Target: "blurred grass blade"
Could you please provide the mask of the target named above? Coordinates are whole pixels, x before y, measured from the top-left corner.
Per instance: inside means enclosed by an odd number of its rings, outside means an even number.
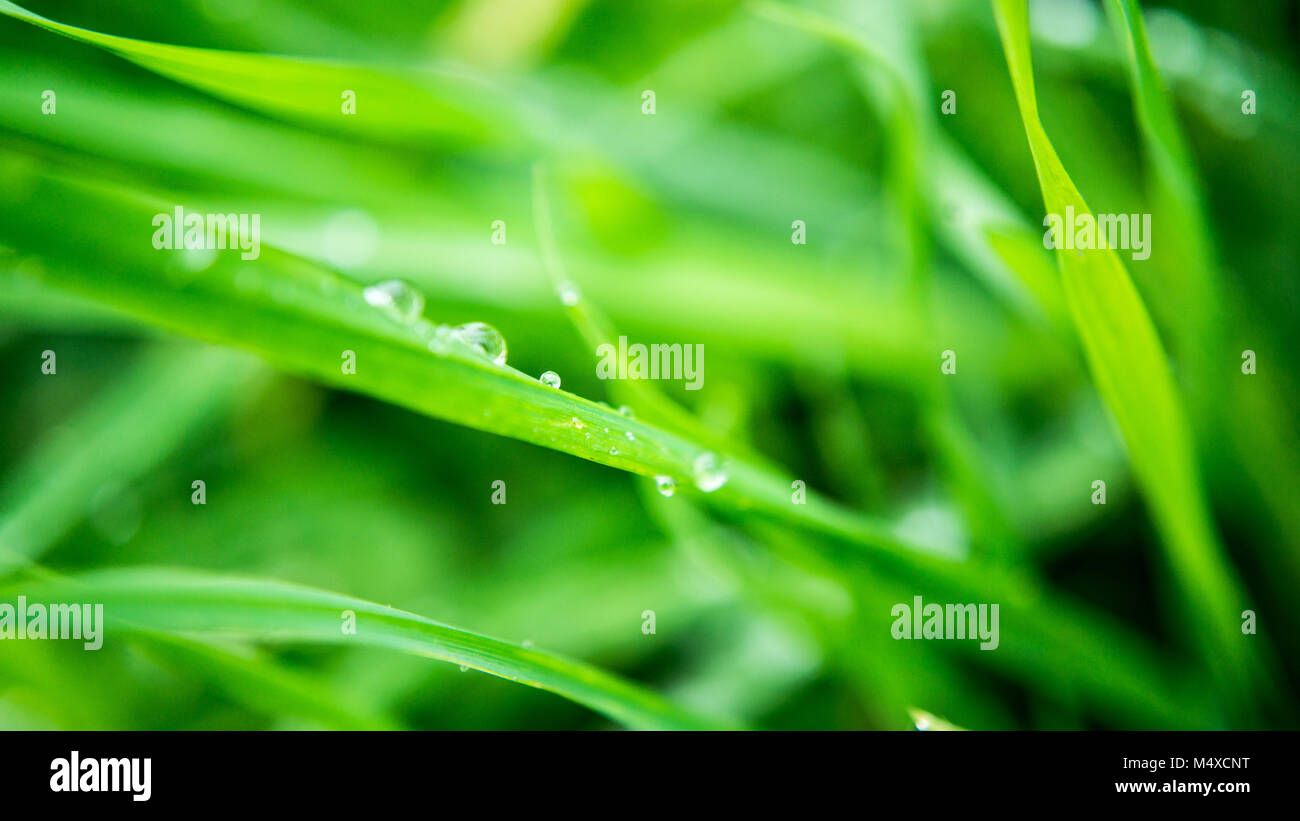
[[[7,589],[7,601],[22,593],[31,601],[76,601],[103,604],[106,635],[140,629],[177,635],[243,639],[275,643],[296,642],[379,646],[453,663],[558,694],[634,729],[704,729],[719,726],[672,704],[657,695],[590,666],[448,626],[417,615],[338,594],[271,581],[236,578],[182,570],[133,568],[97,572],[63,580],[37,582]],[[343,611],[355,613],[356,634],[343,633]]]
[[[1199,371],[1204,354],[1218,350],[1215,342],[1220,333],[1212,316],[1220,301],[1213,262],[1215,256],[1209,227],[1204,217],[1203,198],[1188,151],[1181,134],[1172,105],[1152,57],[1139,4],[1134,0],[1106,0],[1105,8],[1127,56],[1129,81],[1133,92],[1138,124],[1152,169],[1152,200],[1165,223],[1161,253],[1164,281],[1153,285],[1186,353]]]
[[[1161,234],[1175,238],[1156,261],[1162,281],[1155,292],[1166,301],[1164,315],[1178,337],[1191,400],[1201,415],[1212,417],[1212,429],[1227,434],[1236,444],[1234,452],[1289,546],[1264,551],[1279,572],[1268,576],[1287,590],[1300,580],[1300,511],[1290,490],[1300,484],[1300,465],[1293,427],[1279,422],[1287,413],[1277,393],[1259,381],[1236,378],[1229,384],[1219,363],[1237,358],[1225,343],[1225,335],[1237,329],[1224,327],[1223,314],[1233,319],[1254,313],[1243,303],[1243,293],[1225,294],[1222,272],[1205,203],[1205,195],[1170,99],[1151,52],[1141,8],[1137,0],[1107,0],[1105,7],[1120,42],[1124,44],[1138,122],[1150,164],[1152,199],[1169,228]],[[1248,330],[1259,348],[1275,348],[1276,341],[1264,342],[1270,329],[1254,322]],[[1286,380],[1285,372],[1273,376],[1274,383]],[[1238,424],[1241,419],[1251,419],[1251,424]]]
[[[381,139],[427,140],[434,137],[491,142],[504,141],[507,134],[526,132],[511,122],[506,109],[488,104],[493,99],[482,82],[449,70],[423,70],[181,46],[133,39],[92,31],[45,18],[7,0],[0,0],[0,13],[82,42],[104,48],[159,74],[245,107]],[[344,91],[354,92],[355,115],[343,116]]]
[[[369,709],[350,695],[346,696],[313,677],[292,671],[248,647],[225,646],[221,643],[141,630],[133,634],[133,640],[142,647],[146,655],[187,675],[197,675],[222,690],[232,699],[268,716],[274,717],[291,716],[328,729],[361,730],[399,729],[399,725],[387,716]]]
[[[924,98],[923,71],[913,63],[902,65],[899,49],[875,43],[848,23],[776,0],[754,0],[748,7],[757,17],[816,37],[860,59],[869,77],[877,76],[891,93],[896,111],[890,123],[897,170],[893,183],[896,188],[910,183],[921,185],[922,191],[909,193],[904,199],[905,208],[919,192],[929,206],[936,236],[998,295],[1028,318],[1064,324],[1064,308],[1060,289],[1035,234],[1012,203],[935,123]],[[912,258],[918,256],[921,240],[918,228],[909,224]],[[915,167],[922,157],[926,164]]]
[[[916,729],[922,731],[964,731],[965,728],[957,726],[926,711],[916,708],[911,708],[907,711]]]
[[[130,368],[34,447],[0,487],[0,574],[38,557],[86,515],[97,491],[110,485],[126,485],[139,478],[232,407],[254,395],[268,373],[256,359],[227,350],[188,346],[159,346],[146,352]],[[176,499],[188,501],[189,483],[176,488]],[[66,357],[58,362],[65,369],[78,367]]]
[[[1249,605],[1219,547],[1200,486],[1187,422],[1156,329],[1114,249],[1069,252],[1061,248],[1058,253],[1065,294],[1099,392],[1113,414],[1128,447],[1130,459],[1181,588],[1186,622],[1181,626],[1201,652],[1204,665],[1212,671],[1224,695],[1242,711],[1261,672],[1253,649],[1240,633],[1240,613]],[[1008,66],[1048,213],[1064,215],[1068,206],[1079,215],[1091,213],[1059,159],[1039,118],[1032,76],[1027,13],[1023,0],[993,0]]]

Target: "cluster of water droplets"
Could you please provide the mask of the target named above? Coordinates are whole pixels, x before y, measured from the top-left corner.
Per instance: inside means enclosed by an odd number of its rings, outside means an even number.
[[[472,322],[456,326],[434,324],[422,318],[426,299],[417,288],[402,280],[388,280],[365,287],[362,295],[366,303],[383,311],[395,320],[413,329],[426,343],[431,351],[442,352],[453,346],[461,347],[498,365],[505,365],[508,351],[505,338],[497,329],[484,322]]]
[[[724,465],[717,455],[710,451],[705,451],[698,455],[692,466],[692,478],[697,488],[704,493],[712,493],[725,485],[729,477]],[[656,488],[663,497],[673,497],[677,488],[677,480],[672,476],[660,474],[654,476]]]
[[[388,280],[367,286],[361,293],[366,303],[383,311],[393,319],[411,328],[426,341],[430,351],[442,352],[452,345],[460,346],[498,365],[506,365],[507,345],[504,336],[488,323],[473,322],[455,326],[435,324],[424,319],[425,296],[416,288],[403,280]],[[726,471],[718,457],[710,450],[698,455],[693,464],[693,479],[697,488],[706,493],[710,493],[722,487],[728,479]],[[567,307],[577,305],[581,298],[581,292],[575,284],[566,281],[557,287],[558,296]],[[674,495],[677,484],[673,476],[657,475],[654,479],[659,493],[666,497]],[[548,370],[540,375],[539,381],[548,388],[559,389],[562,381],[557,373]],[[629,419],[634,417],[631,408],[623,404],[617,411]],[[576,429],[583,429],[584,423],[574,416],[569,424]],[[637,438],[631,431],[625,431],[624,436],[630,442]],[[609,455],[620,455],[617,446],[609,446]]]

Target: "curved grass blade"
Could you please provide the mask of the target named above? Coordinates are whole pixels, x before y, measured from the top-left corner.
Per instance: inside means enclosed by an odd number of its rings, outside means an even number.
[[[1137,0],[1107,0],[1105,8],[1127,56],[1129,81],[1146,153],[1149,159],[1152,200],[1171,227],[1162,234],[1178,238],[1156,262],[1164,282],[1155,292],[1166,300],[1163,315],[1178,337],[1191,399],[1201,416],[1218,416],[1216,429],[1236,441],[1235,453],[1290,547],[1270,551],[1270,561],[1286,572],[1277,574],[1279,587],[1300,582],[1300,513],[1289,490],[1300,484],[1300,466],[1292,428],[1277,421],[1286,417],[1285,401],[1255,380],[1231,380],[1219,363],[1237,358],[1225,343],[1225,328],[1216,310],[1229,317],[1248,315],[1250,310],[1225,296],[1222,273],[1205,204],[1205,195],[1174,110],[1149,45],[1141,7]],[[1255,325],[1250,335],[1259,340],[1267,331]],[[1276,346],[1261,339],[1256,346],[1267,349]],[[1251,425],[1238,424],[1239,419],[1251,419]],[[1285,378],[1279,372],[1272,385]]]
[[[285,643],[362,644],[398,650],[472,668],[502,678],[555,693],[633,729],[718,729],[719,725],[676,706],[653,693],[591,666],[455,628],[420,616],[351,597],[283,583],[171,569],[132,568],[101,571],[70,578],[35,582],[6,590],[7,601],[22,593],[30,601],[73,601],[103,604],[104,633],[148,631],[178,635]],[[355,634],[342,632],[344,611],[355,613]]]
[[[362,730],[400,729],[400,725],[387,716],[343,695],[312,677],[289,670],[247,647],[225,646],[220,643],[141,630],[133,634],[133,641],[141,647],[146,655],[191,677],[196,677],[224,691],[232,699],[259,713],[271,716],[291,716],[329,729]]]
[[[0,13],[78,41],[103,48],[159,74],[245,107],[386,140],[445,138],[483,142],[510,142],[510,135],[526,133],[526,129],[511,124],[510,112],[499,106],[491,106],[492,95],[484,93],[485,83],[468,75],[445,69],[423,70],[181,46],[110,35],[51,20],[5,0],[0,0]],[[344,92],[354,93],[355,115],[343,115]]]
[[[1188,425],[1161,342],[1144,305],[1114,249],[1057,252],[1065,294],[1098,391],[1113,414],[1128,447],[1133,470],[1146,497],[1183,597],[1186,626],[1225,699],[1241,714],[1250,713],[1249,695],[1260,683],[1261,670],[1255,652],[1241,636],[1239,615],[1248,605],[1236,577],[1223,556],[1206,507],[1194,457]],[[1032,77],[1027,12],[1022,0],[993,0],[998,26],[1047,211],[1063,216],[1069,207],[1076,214],[1091,214],[1059,159],[1040,120]]]

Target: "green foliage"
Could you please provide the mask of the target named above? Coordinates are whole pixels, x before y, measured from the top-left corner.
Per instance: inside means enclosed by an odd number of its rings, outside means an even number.
[[[1286,368],[1296,347],[1295,303],[1278,260],[1295,259],[1293,149],[1300,122],[1291,44],[1267,39],[1279,3],[1232,8],[1233,34],[1208,6],[1198,21],[1113,0],[1070,21],[1054,5],[1017,2],[633,4],[594,0],[501,19],[490,1],[364,10],[338,2],[276,4],[252,17],[195,0],[157,11],[0,2],[0,368],[0,604],[20,595],[104,603],[110,638],[98,653],[35,640],[0,644],[0,727],[572,727],[1201,728],[1294,726],[1300,623],[1291,599],[1300,577],[1300,520],[1291,497],[1300,469],[1288,412],[1300,397]],[[1039,214],[1090,209],[1153,215],[1152,258],[1126,265],[1114,251],[1046,251]],[[914,599],[1000,605],[1000,647],[987,653],[968,641],[893,641],[891,607]],[[704,345],[705,386],[594,378],[595,349],[618,339]],[[186,211],[260,214],[260,255],[155,250],[153,216]],[[419,317],[371,305],[366,286],[399,278],[424,296]],[[447,332],[470,321],[500,328],[510,351],[501,365]],[[696,484],[702,457],[723,465],[727,481],[710,493]],[[1259,90],[1259,119],[1239,113],[1241,88]],[[1259,634],[1242,633],[1242,611],[1259,613]],[[58,352],[57,374],[41,373],[43,351]],[[1258,373],[1240,371],[1245,348],[1258,353]],[[358,614],[355,635],[339,629],[343,610]],[[1090,501],[1095,479],[1107,482],[1106,505]],[[190,503],[193,480],[206,482],[206,503]]]

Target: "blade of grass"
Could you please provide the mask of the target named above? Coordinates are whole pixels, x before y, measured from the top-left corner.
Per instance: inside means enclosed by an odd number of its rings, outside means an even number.
[[[719,725],[674,705],[655,694],[595,668],[540,651],[524,648],[353,597],[270,581],[246,579],[172,569],[134,568],[101,571],[61,580],[46,580],[7,589],[7,601],[22,593],[31,601],[85,601],[103,605],[105,635],[138,631],[279,643],[361,644],[382,647],[453,663],[560,695],[634,729],[718,729]],[[355,613],[356,633],[347,635],[342,628],[344,611]]]
[[[111,186],[47,176],[38,194],[73,210],[98,213],[101,218],[74,237],[57,226],[25,219],[22,203],[0,199],[0,231],[23,230],[29,242],[44,242],[53,260],[41,276],[44,283],[86,296],[168,330],[211,342],[248,349],[281,368],[337,388],[368,394],[444,420],[536,444],[633,473],[673,476],[682,490],[693,491],[696,460],[709,448],[624,415],[604,405],[546,385],[508,366],[498,365],[464,345],[438,343],[430,321],[406,322],[366,303],[361,284],[262,244],[258,261],[241,261],[238,250],[218,253],[210,268],[188,281],[179,281],[160,264],[161,254],[145,243],[126,245],[115,238],[148,229],[153,213],[169,212],[173,205],[123,193]],[[875,549],[919,556],[925,549],[894,536],[886,522],[856,514],[810,494],[806,505],[790,505],[789,479],[767,468],[719,452],[729,478],[710,498],[717,506],[758,511]],[[355,374],[343,371],[345,351],[355,355]],[[80,262],[98,256],[100,268],[91,269]]]
[[[1242,716],[1252,713],[1248,698],[1260,683],[1261,669],[1253,648],[1240,632],[1240,614],[1248,605],[1237,579],[1222,554],[1203,497],[1185,415],[1160,340],[1141,299],[1114,249],[1071,252],[1061,248],[1057,253],[1066,297],[1097,388],[1117,421],[1180,588],[1190,636],[1225,699]],[[1019,0],[992,0],[1008,65],[1048,213],[1089,214],[1088,208],[1056,154],[1040,120],[1033,83],[1026,6]]]
[[[227,646],[222,643],[140,630],[133,634],[132,639],[148,656],[188,677],[197,677],[227,693],[230,698],[257,712],[273,717],[290,716],[311,722],[327,729],[362,730],[399,729],[398,725],[389,717],[373,711],[323,684],[316,678],[289,670],[247,647]]]
[[[1060,288],[1048,266],[1037,237],[1011,203],[934,123],[920,95],[921,71],[900,66],[898,54],[891,54],[846,24],[825,15],[773,0],[753,0],[747,8],[758,18],[811,35],[860,59],[868,71],[878,76],[908,117],[893,117],[894,124],[904,126],[909,139],[901,139],[901,130],[891,141],[898,158],[895,165],[911,168],[915,183],[921,185],[933,215],[937,236],[999,295],[1028,318],[1063,323],[1064,313]],[[938,163],[926,173],[911,166],[919,156]],[[911,227],[912,257],[916,258],[921,240]],[[901,169],[894,180],[895,187],[908,182]],[[918,151],[910,146],[917,140],[924,144]]]
[[[1118,39],[1124,44],[1131,91],[1150,169],[1151,197],[1171,227],[1162,234],[1176,238],[1155,261],[1165,282],[1158,292],[1166,301],[1164,314],[1179,339],[1190,391],[1200,415],[1217,416],[1216,428],[1236,441],[1235,453],[1291,548],[1300,547],[1300,514],[1289,490],[1300,484],[1300,468],[1295,447],[1278,446],[1295,435],[1287,425],[1276,423],[1286,416],[1279,392],[1262,387],[1286,378],[1280,371],[1269,384],[1256,380],[1226,382],[1223,363],[1237,359],[1225,342],[1225,328],[1214,310],[1229,306],[1223,313],[1234,318],[1252,313],[1235,297],[1225,297],[1222,273],[1205,204],[1205,195],[1170,98],[1150,50],[1141,7],[1137,0],[1107,0],[1105,7]],[[1294,585],[1300,578],[1300,555],[1293,549],[1269,550],[1270,561],[1287,570],[1277,575],[1282,585]],[[1256,325],[1250,329],[1252,337],[1262,338],[1267,330]],[[1261,339],[1256,348],[1275,347]],[[1251,419],[1250,425],[1238,424],[1240,419]]]
[[[382,140],[400,139],[414,141],[436,138],[507,144],[528,130],[511,124],[512,116],[495,103],[495,95],[484,93],[488,85],[467,74],[447,69],[416,69],[189,47],[144,41],[101,33],[51,20],[5,0],[0,0],[0,13],[72,39],[103,48],[152,71],[239,105],[344,132],[358,133]],[[355,93],[355,115],[343,116],[344,90]]]
[[[929,82],[913,42],[905,10],[893,10],[886,21],[875,19],[870,30],[859,22],[848,24],[779,3],[763,1],[750,5],[754,12],[770,20],[825,39],[856,56],[863,87],[890,135],[888,143],[891,154],[886,188],[897,212],[898,234],[906,238],[900,251],[909,292],[905,307],[927,339],[939,338],[933,301],[934,279],[930,261],[928,227],[922,211],[924,200],[941,190],[921,158],[931,153],[946,158],[950,171],[966,167],[940,136],[931,107],[924,104]],[[923,362],[916,363],[919,371],[929,375],[917,382],[918,396],[934,455],[954,496],[960,501],[979,550],[1013,553],[1022,552],[1020,536],[1011,528],[1005,502],[991,491],[985,457],[958,411],[949,384]],[[982,205],[975,174],[967,170],[964,181],[975,205]],[[1024,283],[1027,288],[1037,283],[1032,265]],[[975,248],[984,245],[969,233],[966,237]],[[967,215],[960,221],[967,226],[974,221]],[[1039,306],[1051,311],[1050,298]],[[982,256],[974,249],[967,259]],[[1012,291],[1023,299],[1023,290]],[[840,13],[853,14],[847,6]]]

